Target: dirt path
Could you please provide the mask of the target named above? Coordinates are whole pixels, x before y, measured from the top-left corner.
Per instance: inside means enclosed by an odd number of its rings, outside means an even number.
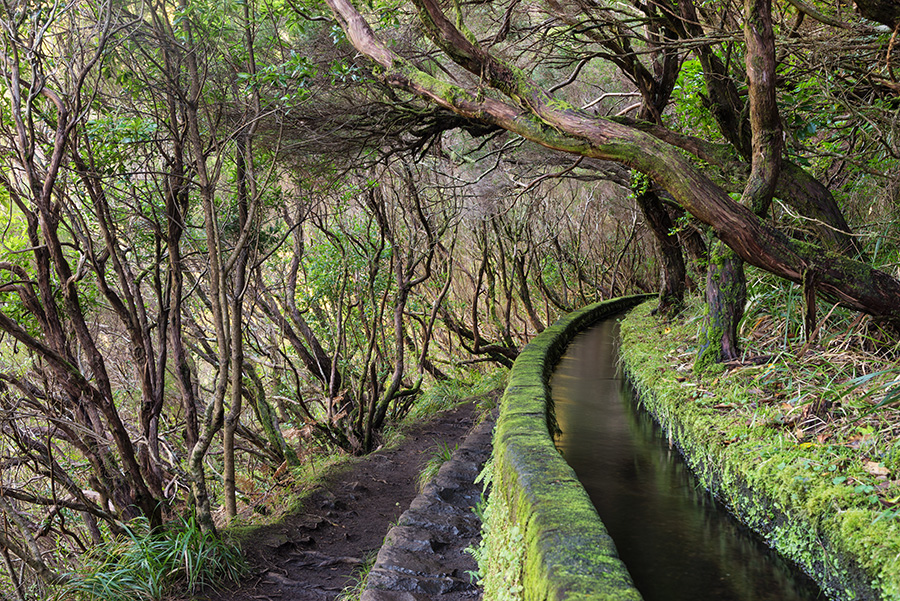
[[[238,589],[208,597],[208,601],[329,601],[353,581],[353,576],[366,559],[379,549],[389,528],[408,507],[416,494],[416,479],[426,461],[441,444],[452,446],[461,442],[474,423],[475,409],[471,403],[443,413],[411,430],[399,447],[376,452],[330,478],[326,484],[308,497],[302,513],[290,516],[277,524],[260,528],[243,546],[253,571]]]

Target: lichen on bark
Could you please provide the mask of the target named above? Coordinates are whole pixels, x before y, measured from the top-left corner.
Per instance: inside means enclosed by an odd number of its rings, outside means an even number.
[[[694,366],[696,372],[701,373],[709,370],[712,366],[722,362],[740,358],[740,349],[738,337],[738,328],[741,320],[746,299],[746,283],[742,260],[722,242],[717,240],[711,245],[707,277],[706,299],[708,308],[700,335],[700,346]]]

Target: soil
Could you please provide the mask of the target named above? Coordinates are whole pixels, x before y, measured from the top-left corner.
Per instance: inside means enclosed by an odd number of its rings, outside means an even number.
[[[433,420],[413,427],[399,445],[373,453],[328,478],[322,486],[306,497],[302,512],[284,518],[276,524],[261,527],[246,538],[242,546],[251,568],[251,574],[236,588],[207,596],[208,601],[331,601],[346,587],[353,585],[366,561],[370,562],[381,546],[388,531],[415,498],[417,477],[428,460],[444,444],[452,446],[462,441],[475,423],[476,411],[474,405],[468,404],[437,415]]]

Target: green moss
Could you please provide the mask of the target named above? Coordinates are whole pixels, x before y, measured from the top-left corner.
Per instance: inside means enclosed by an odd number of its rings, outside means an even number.
[[[640,393],[642,403],[670,434],[703,484],[723,500],[737,516],[783,554],[805,569],[833,598],[900,600],[900,520],[894,512],[886,512],[867,491],[866,476],[860,465],[859,454],[843,445],[797,443],[778,428],[776,408],[755,405],[753,370],[723,378],[695,375],[689,387],[674,369],[670,358],[683,352],[685,341],[695,334],[696,324],[685,319],[677,323],[657,324],[647,305],[635,309],[622,324],[622,358],[626,371]],[[717,411],[715,406],[726,401],[734,408],[726,412]],[[701,386],[710,396],[698,398],[695,390]]]
[[[568,111],[575,110],[575,107],[570,103],[566,101],[557,98],[553,98],[547,103],[548,107],[557,110],[561,110],[563,111],[570,110]]]
[[[566,316],[548,328],[525,348],[514,365],[501,406],[501,413],[495,430],[493,455],[482,476],[492,489],[484,514],[484,535],[480,547],[476,551],[486,599],[576,599],[638,601],[640,597],[588,497],[572,470],[557,452],[550,433],[553,429],[553,409],[547,385],[551,370],[574,335],[599,319],[631,307],[647,297],[628,297],[596,304]]]
[[[733,251],[720,241],[712,243],[710,251],[708,276],[714,283],[717,291],[714,296],[716,303],[720,308],[716,310],[710,310],[711,301],[706,304],[703,311],[704,325],[700,333],[700,342],[694,366],[694,373],[712,375],[723,372],[721,364],[723,357],[723,341],[729,333],[728,329],[736,327],[728,322],[734,317],[725,313],[736,310],[741,311],[746,292],[742,269],[735,269],[735,261],[739,261]],[[711,294],[707,287],[707,295]],[[732,338],[736,334],[731,332]]]

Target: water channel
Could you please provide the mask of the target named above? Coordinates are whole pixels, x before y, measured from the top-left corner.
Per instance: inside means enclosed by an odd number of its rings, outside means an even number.
[[[632,391],[617,371],[618,320],[612,317],[576,337],[555,370],[551,383],[558,423],[563,433],[556,444],[584,485],[645,601],[807,601],[826,598],[806,576],[788,564],[745,529],[697,483],[676,449],[671,449],[659,428],[647,413],[637,407]]]

